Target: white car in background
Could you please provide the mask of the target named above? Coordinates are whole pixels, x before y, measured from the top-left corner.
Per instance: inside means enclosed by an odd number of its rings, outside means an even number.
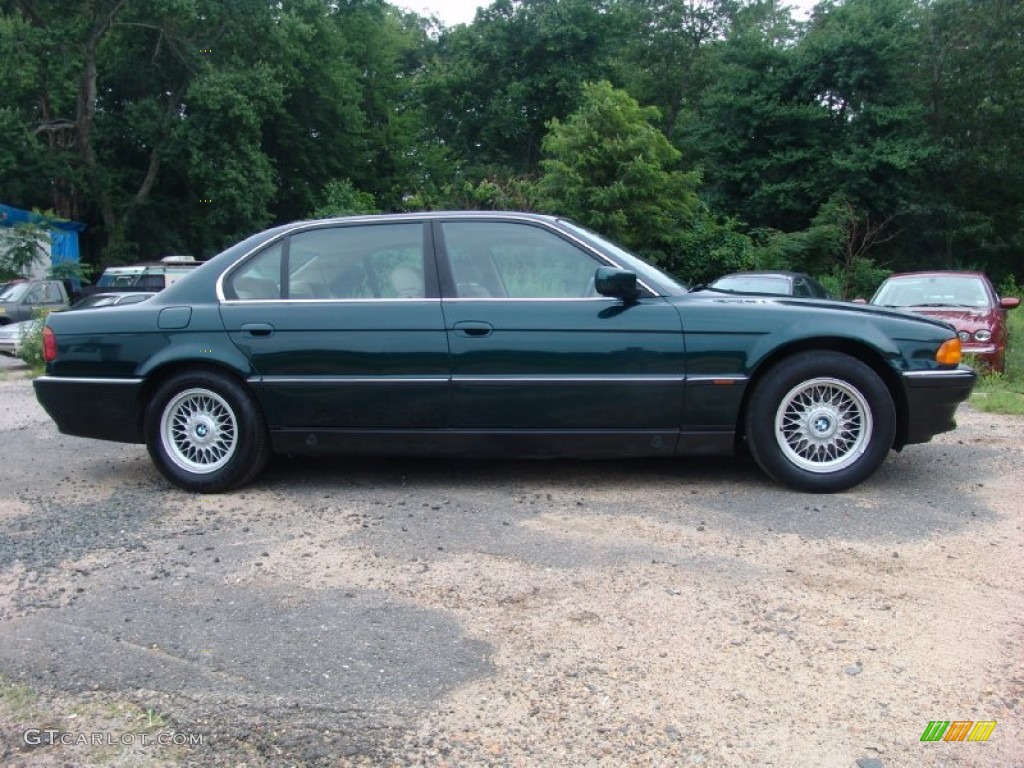
[[[44,321],[41,319],[33,319],[0,326],[0,354],[18,358],[24,336],[32,330],[31,326],[38,324],[41,326]]]

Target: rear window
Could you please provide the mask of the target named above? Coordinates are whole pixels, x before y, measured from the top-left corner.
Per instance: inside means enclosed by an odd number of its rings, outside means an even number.
[[[718,280],[711,284],[713,288],[743,293],[770,294],[781,294],[786,295],[790,294],[790,283],[788,279],[781,277],[774,277],[770,276],[758,277],[742,276],[744,277],[729,277]]]

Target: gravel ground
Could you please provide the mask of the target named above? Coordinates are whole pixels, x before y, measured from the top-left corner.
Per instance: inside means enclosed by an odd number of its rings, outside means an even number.
[[[959,430],[891,457],[877,477],[852,492],[831,496],[796,495],[769,483],[749,461],[675,463],[282,461],[249,489],[229,496],[195,497],[173,490],[155,474],[143,449],[60,437],[35,404],[27,382],[10,373],[0,384],[5,460],[0,476],[0,757],[4,766],[756,766],[1024,766],[1022,616],[1024,420],[961,410]],[[985,743],[920,742],[932,720],[995,720],[996,727]],[[26,744],[26,729],[58,733],[57,743]],[[79,743],[102,733],[108,743]],[[202,744],[180,743],[198,733]]]

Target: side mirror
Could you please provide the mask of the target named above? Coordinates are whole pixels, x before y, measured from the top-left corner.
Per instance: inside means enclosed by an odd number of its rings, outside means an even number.
[[[1000,305],[1001,309],[1005,310],[1009,310],[1018,307],[1020,304],[1020,298],[1016,297],[1005,297],[1000,300]]]
[[[601,295],[620,299],[627,302],[635,301],[640,295],[640,291],[637,285],[637,274],[631,271],[610,267],[599,267],[596,271],[594,281],[595,290]]]

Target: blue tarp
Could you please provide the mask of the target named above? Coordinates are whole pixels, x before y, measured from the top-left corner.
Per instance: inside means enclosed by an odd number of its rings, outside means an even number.
[[[64,262],[80,260],[78,233],[84,230],[86,226],[78,222],[51,217],[5,205],[0,203],[0,227],[10,227],[20,224],[32,223],[49,230],[51,237],[51,264],[55,265]]]

